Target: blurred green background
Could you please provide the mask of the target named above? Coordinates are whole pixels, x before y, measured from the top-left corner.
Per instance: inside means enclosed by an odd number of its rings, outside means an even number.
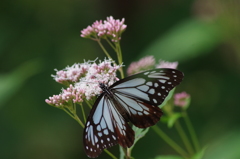
[[[58,109],[51,107],[45,103],[45,99],[54,94],[59,94],[62,86],[53,81],[51,74],[55,73],[54,68],[61,69],[67,66],[85,60],[103,59],[104,55],[97,43],[79,37],[80,31],[97,20],[103,19],[111,15],[115,18],[120,19],[124,17],[128,26],[122,37],[121,45],[122,47],[124,64],[128,66],[131,62],[147,55],[154,55],[157,60],[179,61],[179,69],[185,73],[185,78],[181,85],[177,88],[176,92],[185,91],[192,96],[192,102],[188,111],[202,146],[209,146],[206,151],[205,158],[228,159],[235,159],[240,158],[240,103],[240,16],[240,0],[168,0],[148,1],[144,0],[136,1],[119,0],[115,1],[102,0],[97,1],[77,0],[40,1],[24,0],[2,0],[0,4],[0,117],[0,159],[7,159],[83,159],[87,158],[82,148],[82,128],[64,112]],[[140,159],[153,158],[158,155],[173,155],[178,154],[172,149],[150,129],[146,137],[140,140],[133,151],[133,156]],[[168,129],[165,124],[158,122],[159,126],[170,136],[178,142],[181,142],[174,129]],[[115,146],[109,150],[118,156],[119,147]],[[106,154],[102,153],[99,158],[109,158]]]

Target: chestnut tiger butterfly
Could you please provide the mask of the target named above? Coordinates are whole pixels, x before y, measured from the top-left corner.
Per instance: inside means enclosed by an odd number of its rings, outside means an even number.
[[[164,100],[172,89],[182,81],[184,76],[182,72],[174,69],[160,68],[162,69],[153,69],[129,76],[116,82],[109,87],[102,83],[99,83],[99,86],[102,90],[102,92],[95,102],[88,117],[85,125],[83,139],[85,151],[88,157],[94,158],[99,156],[103,150],[118,144],[125,148],[133,146],[134,140],[134,132],[127,122],[130,122],[137,127],[142,128],[147,128],[157,123],[162,115],[163,114],[161,110],[158,106],[163,103]]]

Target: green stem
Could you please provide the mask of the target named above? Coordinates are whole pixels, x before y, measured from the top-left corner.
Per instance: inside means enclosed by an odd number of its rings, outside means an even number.
[[[122,63],[122,54],[120,44],[120,42],[115,43],[115,46],[113,45],[111,41],[107,38],[105,39],[115,52],[116,52],[119,64],[120,66]]]
[[[86,99],[85,101],[91,110],[92,106]]]
[[[102,44],[100,40],[97,40],[97,41],[101,48],[108,58],[114,60],[112,58],[108,53]]]
[[[127,152],[126,159],[131,159],[131,149],[129,148],[127,148]]]
[[[120,42],[119,42],[115,44],[116,48],[116,52],[118,57],[118,60],[119,64],[122,64],[122,55],[121,51]]]
[[[107,38],[105,39],[107,42],[112,48],[115,52],[117,52],[116,48],[114,46],[111,41]]]
[[[79,116],[75,115],[75,119],[84,129],[85,126],[82,122],[78,117]]]
[[[73,103],[73,114],[76,114],[76,103]]]
[[[115,47],[116,45],[116,51],[118,59],[119,66],[120,65],[122,65],[122,54],[120,44],[120,42],[116,43]],[[124,75],[122,67],[119,68],[119,69],[121,76],[122,80],[124,77]]]
[[[164,141],[168,144],[177,152],[183,157],[186,158],[188,158],[188,154],[176,143],[169,137],[156,125],[151,127]]]
[[[122,67],[120,67],[119,70],[121,77],[122,80],[124,77],[124,75]]]
[[[64,110],[68,115],[74,119],[74,116],[67,110],[69,109],[63,108],[61,109]]]
[[[75,120],[84,128],[84,125],[83,122],[81,121],[76,114],[76,113],[71,112],[71,110],[68,111],[68,110],[65,109],[65,108],[62,109],[70,116]],[[69,112],[70,111],[70,112]]]
[[[118,59],[119,63],[120,66],[122,63],[122,58],[121,53],[122,52],[117,51],[120,49],[115,49],[113,45],[109,42],[111,47],[112,47],[117,54]],[[116,64],[114,60],[112,58],[108,53],[100,41],[101,40],[97,40],[98,43],[108,58],[112,60],[112,62],[113,60],[115,64]],[[119,69],[121,76],[121,78],[124,78],[124,75],[122,67],[119,68]],[[121,48],[120,50],[121,51]]]
[[[178,121],[176,121],[175,124],[175,126],[182,140],[188,151],[191,155],[191,157],[194,153],[188,138],[183,129]]]
[[[196,133],[191,122],[189,117],[188,116],[187,112],[184,110],[183,112],[183,116],[187,126],[189,132],[195,148],[198,153],[200,151],[200,147],[197,137]]]
[[[111,152],[106,149],[103,150],[113,159],[117,159],[118,158],[111,153]]]
[[[80,106],[82,111],[84,122],[86,122],[86,117],[83,105],[81,104]]]

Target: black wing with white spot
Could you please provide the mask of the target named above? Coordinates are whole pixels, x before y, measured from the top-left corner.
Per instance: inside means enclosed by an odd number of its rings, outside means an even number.
[[[169,91],[179,84],[183,78],[183,73],[177,70],[171,69],[155,69],[143,72],[125,78],[116,82],[111,86],[109,88],[103,84],[99,84],[103,91],[96,101],[90,113],[85,126],[83,139],[85,151],[88,156],[93,158],[98,156],[103,150],[117,144],[117,143],[124,147],[131,147],[134,142],[134,132],[128,124],[127,122],[132,122],[136,127],[145,128],[151,126],[157,123],[162,115],[162,111],[158,106],[162,103],[169,93]]]
[[[162,112],[160,108],[138,99],[138,98],[124,94],[123,94],[119,92],[117,93],[115,93],[115,97],[116,101],[123,107],[120,109],[119,109],[121,113],[124,117],[126,120],[131,122],[136,126],[140,128],[146,128],[153,125],[157,123],[162,115]]]
[[[183,77],[183,73],[177,70],[173,69],[155,69],[143,72],[125,78],[113,84],[109,89],[114,95],[115,100],[124,108],[118,109],[122,114],[126,114],[126,119],[132,122],[136,126],[140,128],[145,128],[153,125],[157,123],[162,115],[162,111],[158,106],[162,103],[172,89],[176,86],[182,81]]]
[[[104,149],[111,147],[119,143],[122,147],[131,147],[134,141],[134,132],[122,116],[116,109],[112,100],[104,93],[99,96],[93,107],[88,117],[86,125],[85,125],[83,138],[85,151],[88,157],[94,158],[98,156],[103,150]]]

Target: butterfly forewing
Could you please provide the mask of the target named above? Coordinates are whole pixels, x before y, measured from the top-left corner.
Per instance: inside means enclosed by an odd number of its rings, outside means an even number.
[[[118,143],[123,147],[131,147],[134,141],[134,133],[133,131],[122,116],[121,115],[116,109],[113,104],[113,103],[106,95],[102,94],[97,100],[94,105],[91,111],[87,120],[87,122],[84,129],[84,134],[83,138],[85,151],[88,156],[89,157],[94,158],[98,156],[103,150],[103,149],[111,147],[117,144]]]
[[[172,89],[182,81],[183,75],[181,71],[170,69],[155,69],[153,70],[147,71],[131,76],[119,81],[114,84],[109,88],[120,105],[124,107],[125,112],[122,112],[122,114],[128,113],[128,120],[132,122],[136,126],[140,128],[145,128],[153,125],[157,123],[161,117],[162,113],[161,109],[157,107],[161,104],[169,93],[170,90]]]
[[[109,88],[112,92],[116,91],[135,97],[140,100],[147,102],[152,105],[159,106],[164,100],[169,93],[169,91],[179,84],[182,81],[183,77],[183,73],[177,70],[173,69],[154,69],[152,70],[146,71],[141,73],[130,76],[123,79],[115,83]]]
[[[174,69],[154,69],[130,76],[118,81],[108,88],[108,87],[102,84],[101,85],[103,92],[96,101],[90,113],[85,126],[83,139],[84,141],[85,151],[89,157],[96,157],[105,149],[117,144],[117,143],[124,147],[131,147],[134,141],[134,132],[128,124],[127,122],[132,122],[136,127],[145,128],[151,126],[157,123],[162,115],[162,111],[158,106],[162,103],[172,89],[182,81],[183,77],[183,73]]]

